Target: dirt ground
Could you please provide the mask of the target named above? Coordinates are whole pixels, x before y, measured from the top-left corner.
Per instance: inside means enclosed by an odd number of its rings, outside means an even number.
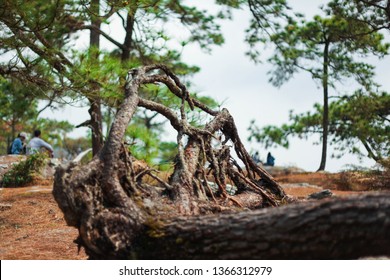
[[[0,259],[4,260],[7,259],[12,260],[16,259],[63,260],[67,259],[74,260],[88,259],[84,251],[78,252],[77,245],[73,242],[78,234],[76,229],[67,226],[63,218],[63,214],[57,205],[51,193],[52,189],[51,185],[40,184],[34,186],[18,188],[0,188]],[[326,188],[330,188],[335,195],[349,195],[357,192],[347,191],[337,191],[329,175],[314,173],[312,174],[291,175],[278,178],[284,188],[287,194],[300,198],[304,198],[308,195]]]
[[[68,259],[72,260],[87,259],[86,254],[81,250],[78,254],[77,245],[72,241],[78,236],[77,229],[68,227],[64,221],[62,212],[58,207],[51,193],[53,187],[49,186],[31,186],[33,187],[15,188],[0,188],[0,259],[5,260],[5,259],[14,260],[14,259],[27,260],[37,259],[42,260],[64,260]]]

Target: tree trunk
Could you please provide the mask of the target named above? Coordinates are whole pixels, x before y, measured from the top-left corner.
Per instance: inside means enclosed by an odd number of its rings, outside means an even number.
[[[328,131],[329,123],[329,118],[328,95],[328,86],[329,80],[328,82],[329,76],[328,78],[329,58],[329,42],[325,43],[324,51],[323,72],[323,121],[322,126],[323,130],[322,137],[322,152],[320,165],[317,171],[321,171],[325,170],[327,154]]]
[[[369,157],[376,161],[376,162],[380,162],[383,159],[380,154],[378,155],[377,156],[371,148],[367,140],[368,139],[364,139],[360,138],[359,140],[360,140],[368,153],[368,157]]]
[[[103,145],[103,130],[102,123],[103,119],[101,109],[101,104],[99,98],[94,98],[96,99],[89,99],[90,103],[90,107],[88,111],[90,115],[90,120],[89,124],[92,132],[92,151],[93,155],[96,155],[102,149]],[[98,91],[97,87],[95,90]]]
[[[371,194],[339,199],[302,203],[276,208],[270,208],[247,212],[185,218],[178,218],[165,223],[163,227],[156,229],[148,229],[137,239],[133,255],[140,259],[289,259],[354,259],[372,256],[390,256],[390,192],[381,194]]]
[[[127,20],[125,29],[126,33],[125,38],[123,45],[124,47],[122,51],[121,60],[123,62],[127,62],[130,58],[130,54],[132,47],[132,40],[134,28],[135,19],[135,15],[137,10],[136,6],[128,12],[127,16]]]
[[[99,90],[100,90],[98,86],[94,86],[92,90],[96,93],[97,97],[89,99],[90,104],[90,108],[88,111],[91,117],[90,126],[92,133],[92,152],[94,156],[100,151],[103,146],[103,134],[102,121],[103,119],[101,109],[101,103],[99,99]],[[92,57],[98,65],[98,51],[100,48],[100,33],[96,30],[99,30],[101,25],[101,20],[99,17],[100,4],[100,0],[92,0],[90,6],[90,10],[91,14],[90,16],[91,20],[91,24],[95,26],[97,29],[92,28],[90,32],[90,45],[91,51],[96,52],[96,55]]]

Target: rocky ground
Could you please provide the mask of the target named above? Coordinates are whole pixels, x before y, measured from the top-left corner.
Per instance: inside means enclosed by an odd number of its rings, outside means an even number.
[[[66,225],[61,211],[58,207],[51,193],[53,185],[47,180],[43,180],[30,186],[17,188],[0,188],[0,259],[33,259],[50,260],[71,259],[75,260],[88,258],[82,249],[79,253],[77,246],[73,241],[77,236],[77,230]],[[341,174],[319,173],[309,173],[298,170],[293,171],[280,168],[275,170],[269,170],[283,186],[287,194],[302,200],[310,199],[310,195],[326,190],[325,195],[341,196],[361,193],[364,187],[346,191],[342,185]],[[0,177],[11,164],[20,160],[13,156],[0,157]]]

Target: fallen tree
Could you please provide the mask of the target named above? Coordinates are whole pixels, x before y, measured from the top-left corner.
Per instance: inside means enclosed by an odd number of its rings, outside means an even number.
[[[126,80],[125,97],[118,111],[103,149],[87,164],[82,166],[76,163],[60,167],[56,170],[53,194],[68,224],[79,229],[78,245],[83,246],[91,259],[162,258],[204,258],[353,258],[366,255],[389,254],[389,210],[388,195],[367,196],[363,201],[352,199],[349,203],[337,202],[333,204],[280,206],[289,202],[282,188],[265,170],[255,164],[242,144],[232,117],[226,109],[214,111],[192,98],[177,76],[163,65],[152,65],[131,70]],[[166,118],[177,132],[178,151],[173,172],[168,182],[161,181],[149,168],[136,168],[134,159],[123,142],[124,132],[138,106],[157,112]],[[141,87],[150,83],[162,83],[182,101],[179,115],[166,106],[141,98],[138,94]],[[375,239],[368,227],[382,233],[380,240],[369,251],[353,245],[352,253],[335,253],[327,247],[342,246],[361,237]],[[326,228],[331,232],[334,227],[348,233],[348,228],[340,227],[343,217],[348,219],[348,226],[367,228],[360,236],[355,231],[350,235],[339,232],[305,246],[305,240],[315,239]],[[210,116],[210,121],[203,127],[190,126],[186,117],[186,105],[192,110],[196,107]],[[143,176],[150,176],[159,182],[159,188],[143,183]],[[231,149],[235,152],[241,164],[231,157]],[[234,185],[236,189],[234,193],[226,191],[229,185]],[[371,225],[361,221],[367,216],[371,217]],[[214,181],[217,188],[212,188],[210,181]],[[333,217],[337,217],[338,222],[331,223]],[[337,216],[330,209],[337,209]],[[264,210],[245,211],[260,208]],[[335,245],[329,246],[328,241]]]
[[[312,203],[302,203],[279,207],[229,214],[212,215],[173,219],[157,230],[149,229],[153,234],[142,234],[136,242],[136,246],[133,250],[138,258],[145,259],[354,259],[370,256],[390,256],[390,193],[385,194],[373,194],[345,199],[336,199]]]

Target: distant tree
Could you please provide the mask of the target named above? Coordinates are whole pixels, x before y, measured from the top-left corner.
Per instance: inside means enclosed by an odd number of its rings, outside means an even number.
[[[331,113],[330,134],[334,135],[332,142],[340,152],[346,151],[357,154],[360,156],[364,155],[357,143],[361,143],[366,151],[366,155],[379,163],[384,159],[390,157],[390,95],[386,92],[371,93],[367,94],[361,91],[357,91],[353,96],[345,97],[337,101],[332,103],[330,107]]]
[[[1,152],[6,153],[9,146],[18,133],[23,131],[28,132],[32,126],[32,122],[35,118],[38,112],[38,104],[30,95],[34,90],[31,88],[24,87],[18,80],[12,79],[7,80],[0,78],[0,134]]]
[[[340,156],[346,153],[356,154],[361,157],[366,156],[380,163],[384,159],[390,157],[390,94],[383,92],[364,94],[361,90],[350,96],[345,96],[329,104],[329,135],[330,141],[338,153],[334,156]],[[249,140],[254,140],[261,143],[267,148],[279,145],[288,148],[289,144],[289,138],[296,136],[300,138],[307,138],[308,136],[322,133],[323,106],[316,104],[313,112],[308,112],[300,114],[290,114],[290,123],[279,126],[269,126],[258,128],[253,121],[249,129],[251,133]],[[362,150],[362,146],[366,150],[365,154]]]
[[[325,17],[315,16],[312,21],[288,19],[288,24],[282,27],[269,37],[269,43],[276,45],[274,54],[269,60],[275,67],[271,74],[270,82],[274,85],[279,87],[293,77],[297,72],[302,71],[309,72],[313,80],[319,82],[323,88],[322,131],[322,151],[321,162],[318,170],[324,170],[326,165],[329,127],[329,88],[336,88],[337,83],[351,77],[364,88],[369,89],[376,85],[373,81],[374,69],[370,64],[357,60],[357,57],[364,57],[371,55],[384,56],[387,52],[389,45],[383,43],[384,36],[374,31],[368,23],[352,21],[336,16]]]

